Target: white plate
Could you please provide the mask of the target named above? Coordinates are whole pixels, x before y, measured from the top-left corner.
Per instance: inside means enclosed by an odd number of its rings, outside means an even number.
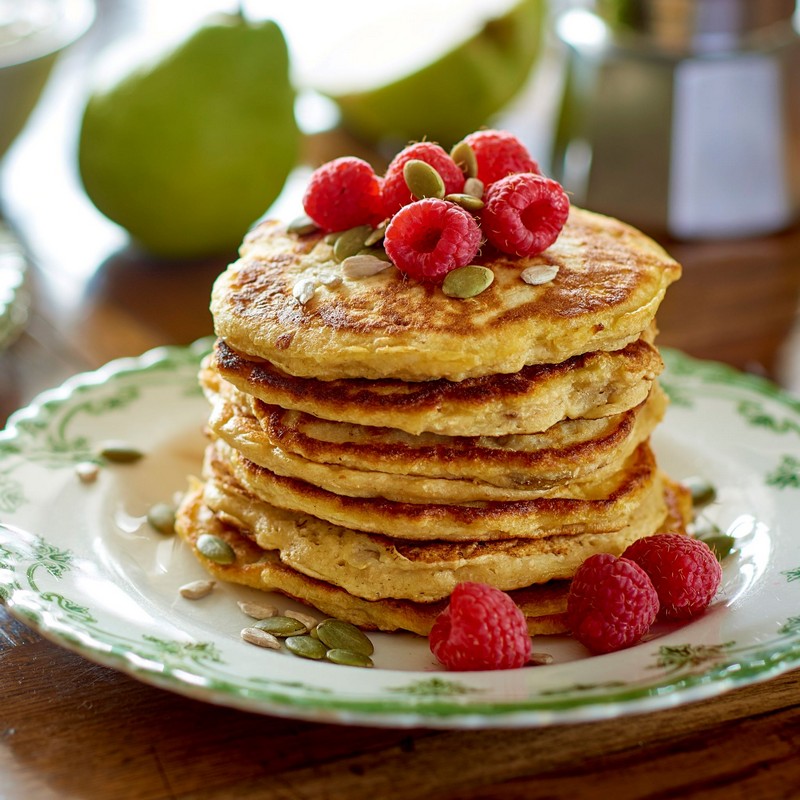
[[[195,383],[198,361],[209,341],[187,348],[162,348],[73,379],[13,416],[0,441],[0,592],[13,614],[54,642],[142,680],[199,699],[258,712],[327,721],[376,725],[449,727],[532,726],[603,718],[679,705],[777,675],[800,663],[800,537],[795,535],[800,512],[800,403],[766,382],[669,351],[663,383],[673,402],[654,442],[660,462],[677,479],[700,474],[718,487],[718,501],[704,512],[706,518],[736,538],[736,550],[725,562],[723,588],[709,612],[688,624],[655,627],[650,639],[625,651],[592,658],[568,637],[536,637],[533,650],[553,654],[554,664],[503,672],[447,673],[438,668],[423,639],[405,634],[375,634],[375,669],[369,670],[310,661],[246,644],[238,636],[246,621],[234,601],[258,596],[258,592],[224,584],[200,602],[179,597],[177,587],[205,574],[183,543],[152,531],[144,520],[147,508],[185,488],[187,474],[198,472],[203,444],[202,428],[208,408]],[[103,466],[95,484],[81,484],[74,469],[108,439],[126,440],[147,454],[139,463]]]

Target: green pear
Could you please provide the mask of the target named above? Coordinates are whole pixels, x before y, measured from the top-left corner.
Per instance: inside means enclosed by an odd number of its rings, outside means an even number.
[[[540,52],[543,35],[546,0],[520,0],[503,14],[490,20],[474,35],[419,70],[379,87],[331,95],[340,108],[343,126],[361,139],[371,142],[404,142],[425,138],[450,146],[467,134],[488,123],[493,115],[504,107],[524,85]],[[467,3],[461,13],[471,13]]]
[[[87,194],[101,212],[127,230],[135,242],[158,257],[184,259],[233,252],[250,226],[276,199],[297,159],[300,137],[294,114],[295,93],[290,81],[288,51],[282,31],[273,21],[248,22],[240,14],[209,19],[186,39],[157,58],[126,73],[120,80],[91,94],[84,110],[78,146],[79,171]]]

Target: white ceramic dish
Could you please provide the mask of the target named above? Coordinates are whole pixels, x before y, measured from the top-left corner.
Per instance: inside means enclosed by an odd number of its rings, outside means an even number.
[[[668,369],[662,381],[673,403],[654,443],[661,463],[676,478],[700,474],[718,487],[718,501],[704,512],[706,518],[735,537],[735,550],[725,561],[723,588],[707,614],[689,624],[655,627],[652,638],[628,650],[594,658],[567,637],[536,637],[533,649],[554,655],[554,664],[504,672],[446,673],[436,666],[424,639],[402,634],[374,634],[376,669],[367,670],[299,659],[287,652],[265,651],[242,642],[238,633],[246,623],[234,600],[257,597],[258,592],[222,585],[200,602],[179,597],[177,587],[205,574],[179,540],[152,531],[143,518],[152,503],[170,499],[199,467],[206,406],[194,380],[200,356],[208,341],[189,348],[162,348],[76,377],[14,415],[0,441],[0,594],[14,615],[60,645],[147,682],[205,701],[271,714],[352,724],[446,727],[533,726],[605,718],[679,705],[774,676],[800,664],[800,538],[794,534],[800,511],[800,403],[763,381],[667,351]],[[147,453],[137,464],[103,466],[95,484],[81,484],[74,469],[108,439],[123,439]]]

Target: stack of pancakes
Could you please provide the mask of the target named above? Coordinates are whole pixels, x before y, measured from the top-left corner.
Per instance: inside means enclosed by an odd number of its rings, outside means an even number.
[[[223,565],[197,555],[217,577],[295,597],[328,614],[371,629],[405,629],[426,635],[457,582],[486,582],[509,592],[526,614],[531,632],[563,632],[568,581],[585,558],[597,552],[621,553],[633,540],[665,530],[683,530],[689,513],[687,493],[659,471],[648,439],[665,412],[666,398],[655,380],[664,365],[653,343],[656,311],[669,284],[680,276],[680,266],[646,236],[615,220],[575,208],[557,242],[540,256],[522,259],[487,252],[478,262],[492,269],[496,278],[488,290],[466,301],[445,296],[439,288],[407,280],[393,267],[370,277],[345,278],[323,234],[299,236],[273,221],[261,223],[245,239],[239,260],[217,279],[211,301],[218,343],[201,370],[201,382],[212,406],[202,480],[194,480],[179,510],[177,530],[193,547],[200,533],[213,533],[231,544],[237,560]],[[535,264],[558,267],[554,280],[540,285],[525,284],[520,271]],[[310,281],[315,293],[305,304],[294,298],[300,281]]]

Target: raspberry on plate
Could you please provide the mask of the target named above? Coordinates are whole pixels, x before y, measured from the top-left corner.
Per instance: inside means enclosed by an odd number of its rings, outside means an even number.
[[[639,641],[655,620],[659,607],[658,595],[649,577],[639,565],[630,560],[609,554],[596,554],[583,561],[572,581],[567,602],[567,621],[574,637],[591,651],[598,654],[612,652],[632,645]]]
[[[464,141],[471,146],[475,154],[478,167],[477,177],[487,186],[508,175],[516,173],[539,173],[538,165],[522,142],[511,133],[499,130],[480,130],[466,136]]]
[[[383,184],[384,203],[387,216],[391,216],[401,208],[411,203],[415,200],[407,186],[404,175],[404,165],[411,160],[420,160],[426,162],[438,172],[444,182],[445,194],[462,193],[465,180],[463,172],[448,153],[440,145],[430,142],[418,142],[407,147],[398,153],[390,163],[384,175]]]
[[[382,181],[367,161],[354,157],[341,157],[325,163],[312,173],[303,198],[303,206],[306,214],[325,230],[340,231],[364,224],[377,225],[385,216],[383,212]]]
[[[623,555],[636,563],[647,573],[656,589],[660,603],[660,617],[667,620],[686,619],[697,615],[707,608],[719,588],[722,575],[721,567],[713,552],[704,542],[677,533],[666,533],[639,539],[628,547]]]
[[[431,652],[447,669],[459,671],[478,670],[513,669],[524,666],[530,658],[531,640],[523,613],[506,593],[486,584],[471,582],[457,584],[452,593],[448,607],[436,618],[429,639]]]
[[[481,240],[480,228],[474,218],[466,211],[453,203],[428,197],[405,206],[395,214],[386,230],[384,245],[386,253],[401,272],[422,282],[441,282],[447,273],[456,268],[468,265],[477,255]]]
[[[569,212],[569,198],[559,183],[543,176],[530,173],[519,173],[502,178],[489,186],[484,197],[485,205],[481,213],[481,218],[484,234],[495,247],[505,253],[518,256],[533,256],[542,252],[554,243],[566,222]]]

